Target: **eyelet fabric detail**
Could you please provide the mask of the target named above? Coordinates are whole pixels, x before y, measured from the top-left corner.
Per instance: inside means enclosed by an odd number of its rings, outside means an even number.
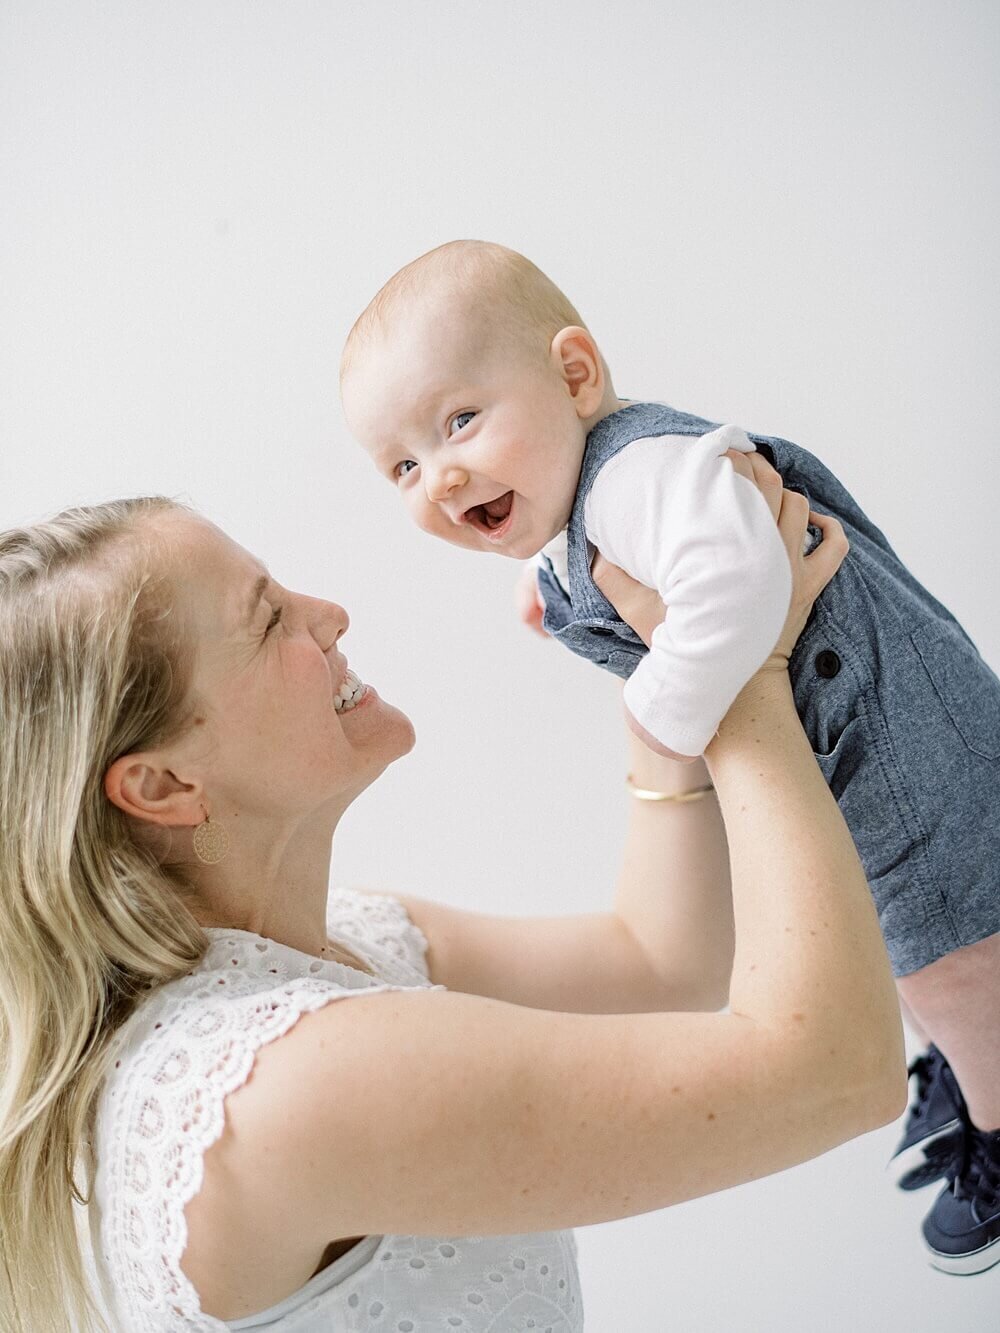
[[[224,1131],[224,1099],[248,1080],[258,1049],[287,1032],[301,1016],[337,999],[390,990],[431,989],[426,963],[427,942],[397,899],[336,889],[328,902],[327,932],[373,971],[315,957],[246,931],[210,928],[208,951],[191,972],[150,992],[116,1035],[98,1110],[95,1139],[96,1172],[89,1219],[93,1250],[91,1268],[113,1326],[151,1333],[224,1333],[228,1329],[265,1329],[275,1333],[433,1333],[452,1328],[464,1333],[535,1328],[574,1333],[584,1327],[572,1232],[481,1238],[390,1236],[366,1238],[353,1261],[351,1250],[276,1307],[228,1324],[202,1312],[197,1292],[179,1265],[188,1239],[184,1208],[203,1185],[203,1155]]]

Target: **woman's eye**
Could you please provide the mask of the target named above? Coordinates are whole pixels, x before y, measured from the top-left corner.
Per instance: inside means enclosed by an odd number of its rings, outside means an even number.
[[[451,420],[449,427],[449,435],[454,435],[456,431],[460,431],[478,414],[474,411],[465,411],[457,414]]]
[[[282,608],[278,607],[273,610],[265,631],[265,638],[280,623],[282,615]]]
[[[394,468],[394,477],[398,479],[408,474],[409,471],[417,466],[415,460],[404,460]]]

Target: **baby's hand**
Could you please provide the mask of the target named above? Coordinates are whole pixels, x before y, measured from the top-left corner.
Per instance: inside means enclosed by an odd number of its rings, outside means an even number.
[[[544,605],[538,586],[537,577],[537,566],[532,562],[523,569],[515,589],[515,602],[521,621],[541,636],[549,637],[542,627],[542,620]]]

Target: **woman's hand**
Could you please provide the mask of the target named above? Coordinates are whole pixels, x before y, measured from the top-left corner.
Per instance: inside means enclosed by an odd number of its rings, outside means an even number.
[[[780,475],[758,454],[738,454],[734,457],[731,450],[730,456],[737,471],[757,485],[775,518],[788,555],[792,573],[792,591],[788,614],[781,634],[762,670],[786,669],[795,644],[805,627],[813,604],[838,570],[849,550],[849,544],[840,522],[834,517],[811,511],[805,496],[783,488]],[[808,555],[802,554],[809,523],[822,531],[822,542]]]
[[[839,568],[849,549],[842,526],[837,519],[810,511],[805,497],[783,488],[780,475],[760,453],[748,454],[730,450],[727,455],[736,471],[757,486],[775,519],[789,558],[792,574],[792,591],[788,615],[781,634],[762,670],[785,669],[792,650],[805,625],[814,602]],[[598,553],[591,570],[594,582],[620,615],[636,632],[648,647],[655,627],[664,619],[665,609],[657,592],[641,585]],[[824,540],[808,555],[803,555],[803,547],[809,522],[821,530]]]
[[[665,618],[666,610],[656,590],[649,588],[633,579],[619,567],[610,562],[598,551],[592,565],[591,572],[594,583],[615,609],[622,620],[632,627],[646,645],[650,646],[653,631]]]

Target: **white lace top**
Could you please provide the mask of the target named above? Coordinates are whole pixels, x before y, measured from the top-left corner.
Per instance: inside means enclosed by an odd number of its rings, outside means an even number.
[[[245,931],[212,928],[209,952],[192,972],[150,992],[116,1036],[113,1064],[97,1109],[95,1190],[88,1214],[95,1276],[112,1323],[123,1333],[223,1333],[227,1330],[264,1329],[277,1333],[518,1333],[572,1333],[584,1327],[572,1232],[477,1238],[369,1236],[271,1309],[227,1323],[203,1313],[196,1292],[179,1265],[186,1243],[185,1206],[202,1185],[204,1153],[223,1133],[225,1097],[247,1081],[258,1049],[289,1030],[298,1017],[336,999],[383,990],[428,987],[424,939],[396,899],[335,890],[329,902],[328,931],[373,968],[374,976],[333,961],[324,961]]]

